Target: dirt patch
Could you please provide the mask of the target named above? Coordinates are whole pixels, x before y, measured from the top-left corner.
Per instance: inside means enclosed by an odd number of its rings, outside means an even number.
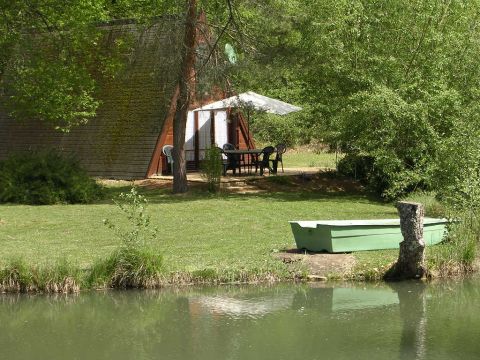
[[[334,171],[322,170],[314,172],[300,169],[286,169],[285,173],[280,173],[276,176],[268,175],[261,177],[256,176],[252,177],[244,176],[231,177],[227,176],[222,178],[221,191],[225,193],[241,193],[245,194],[252,193],[294,192],[341,193],[356,194],[365,192],[363,186],[354,180],[338,176]],[[172,189],[172,179],[149,178],[149,179],[132,181],[99,179],[101,184],[111,187],[119,187],[135,185],[142,188],[151,189]],[[207,183],[197,173],[190,175],[191,179],[187,182],[190,189],[201,190],[207,191]]]
[[[272,192],[281,192],[298,191],[332,193],[360,193],[364,192],[364,187],[359,183],[351,179],[338,176],[335,172],[326,170],[315,173],[303,173],[292,175],[267,176],[262,178],[249,180],[247,184],[251,186],[254,186],[260,190]]]
[[[312,253],[294,249],[276,254],[275,257],[287,264],[295,264],[299,262],[306,266],[309,275],[313,277],[322,277],[326,278],[330,276],[341,277],[346,274],[351,272],[355,264],[355,257],[351,254]]]

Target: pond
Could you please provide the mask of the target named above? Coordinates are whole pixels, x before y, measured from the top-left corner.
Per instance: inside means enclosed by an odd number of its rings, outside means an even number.
[[[130,291],[86,292],[79,295],[59,296],[31,295],[0,295],[0,358],[7,359],[281,359],[480,359],[480,279],[425,284],[417,282],[409,282],[389,284],[334,284],[255,286],[196,287],[155,291]]]

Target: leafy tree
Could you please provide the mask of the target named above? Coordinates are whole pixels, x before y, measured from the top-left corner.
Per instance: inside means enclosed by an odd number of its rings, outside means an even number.
[[[304,71],[300,73],[305,85],[305,93],[312,102],[313,112],[321,125],[320,137],[333,144],[339,143],[347,153],[371,157],[373,169],[383,178],[383,195],[393,197],[414,188],[432,185],[431,177],[440,155],[439,150],[446,139],[457,134],[456,126],[463,126],[461,119],[467,111],[473,119],[477,117],[479,70],[475,64],[480,44],[474,40],[478,35],[479,2],[397,1],[325,1],[304,1],[299,11],[310,15],[300,25],[303,38],[300,52]]]
[[[10,1],[0,0],[2,12],[0,16],[0,87],[5,95],[5,105],[15,118],[22,119],[34,117],[51,124],[58,129],[67,130],[72,126],[85,122],[94,115],[99,104],[95,97],[95,85],[92,75],[94,71],[104,71],[108,65],[107,57],[101,51],[99,41],[100,32],[95,26],[96,22],[109,19],[101,1],[77,1],[61,2],[49,0]]]

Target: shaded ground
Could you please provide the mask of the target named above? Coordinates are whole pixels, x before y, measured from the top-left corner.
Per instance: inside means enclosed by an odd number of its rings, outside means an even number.
[[[328,193],[340,193],[359,194],[364,192],[364,188],[359,183],[347,178],[338,177],[334,172],[325,169],[299,168],[290,168],[277,175],[255,176],[256,175],[234,176],[229,175],[221,178],[221,191],[228,193],[260,193],[291,192],[300,191],[305,192]],[[163,189],[167,190],[172,188],[172,177],[168,176],[160,177],[134,181],[104,180],[99,180],[101,183],[110,187],[116,187],[129,186],[133,184],[142,188],[149,189]],[[205,179],[198,173],[192,173],[188,175],[188,184],[190,189],[206,190],[207,186]]]
[[[340,277],[351,272],[356,262],[354,255],[350,254],[343,254],[315,253],[294,249],[276,254],[275,257],[287,264],[297,264],[301,263],[307,270],[309,280],[325,280],[329,277]]]

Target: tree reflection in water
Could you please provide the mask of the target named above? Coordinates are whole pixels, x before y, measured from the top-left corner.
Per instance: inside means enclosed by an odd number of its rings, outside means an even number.
[[[194,287],[156,291],[88,292],[75,296],[50,296],[0,295],[0,341],[1,357],[10,360],[36,358],[63,359],[68,358],[157,359],[259,359],[266,360],[290,359],[436,359],[478,359],[480,331],[480,280],[434,284],[415,282],[363,284],[334,283],[305,285]]]

